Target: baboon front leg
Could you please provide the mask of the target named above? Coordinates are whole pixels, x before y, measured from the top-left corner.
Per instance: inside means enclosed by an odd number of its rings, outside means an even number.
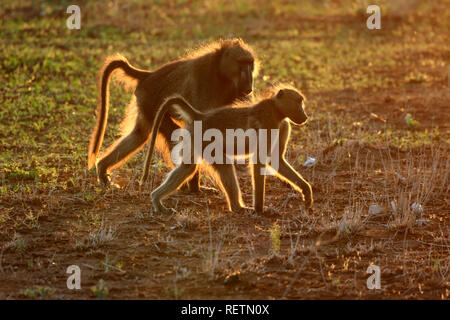
[[[287,149],[287,143],[289,139],[291,131],[291,127],[289,121],[285,119],[281,122],[279,130],[280,130],[279,141],[279,155],[280,157],[284,157]]]
[[[279,163],[279,168],[278,173],[282,179],[287,181],[290,184],[298,191],[304,195],[305,205],[307,208],[311,208],[313,202],[312,189],[310,184],[296,171],[291,167],[283,157],[281,157]]]
[[[263,213],[264,208],[265,186],[265,174],[261,174],[261,169],[266,167],[264,166],[266,165],[258,164],[253,164],[252,167],[252,173],[253,191],[254,191],[253,198],[253,203],[254,209],[256,213]]]
[[[99,161],[97,165],[97,172],[98,178],[102,184],[109,185],[110,183],[108,176],[108,172],[118,167],[127,161],[132,156],[142,148],[149,136],[150,130],[147,124],[142,121],[138,121],[132,131],[128,135],[123,137],[108,148],[105,154]]]
[[[244,204],[242,199],[242,195],[239,186],[236,174],[234,165],[230,164],[225,164],[217,165],[217,164],[212,166],[219,176],[220,180],[220,184],[222,189],[226,195],[230,211],[238,213],[248,209]]]
[[[187,180],[196,172],[197,165],[193,164],[181,164],[171,171],[163,183],[156,189],[151,193],[152,202],[156,212],[160,212],[165,213],[171,212],[171,209],[164,207],[160,201],[175,191]]]

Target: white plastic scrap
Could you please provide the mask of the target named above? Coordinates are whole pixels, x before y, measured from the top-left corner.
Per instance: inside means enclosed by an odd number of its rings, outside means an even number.
[[[422,214],[423,212],[423,208],[421,204],[414,202],[411,206],[411,207],[413,211],[413,213],[418,214]]]
[[[385,210],[382,207],[376,204],[371,204],[373,205],[370,205],[369,209],[369,213],[374,215],[382,213]]]
[[[305,161],[303,165],[306,167],[311,167],[315,165],[316,161],[316,159],[311,157],[308,157],[306,161]]]
[[[392,210],[393,214],[396,214],[397,212],[396,205],[394,200],[392,200],[391,203]]]
[[[407,182],[406,178],[402,176],[398,173],[396,171],[396,175],[400,182],[401,181],[402,183],[406,183]]]

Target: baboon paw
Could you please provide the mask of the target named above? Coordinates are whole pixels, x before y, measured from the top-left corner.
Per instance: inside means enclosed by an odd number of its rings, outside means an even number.
[[[111,182],[109,176],[106,174],[101,174],[103,175],[98,175],[98,181],[102,187],[107,187],[111,185]]]
[[[105,169],[103,167],[101,163],[97,163],[96,165],[96,169],[98,180],[101,185],[105,187],[109,186],[111,183],[109,175]]]
[[[100,179],[99,177],[99,182],[102,187],[106,189],[121,189],[120,185],[116,184],[117,183],[112,183],[109,178],[104,179]]]

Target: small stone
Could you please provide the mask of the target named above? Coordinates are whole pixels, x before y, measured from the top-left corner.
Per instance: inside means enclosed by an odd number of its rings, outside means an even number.
[[[396,215],[397,211],[396,205],[394,200],[392,200],[391,203],[392,211],[394,215],[395,213]]]
[[[316,161],[316,159],[311,157],[308,157],[306,161],[305,161],[303,165],[306,167],[311,167],[315,165]]]
[[[370,205],[369,209],[369,213],[374,215],[382,213],[385,210],[382,207],[376,204],[371,204],[373,205]]]
[[[423,209],[422,205],[421,205],[418,203],[414,202],[411,206],[411,207],[413,211],[413,213],[417,214],[421,214],[423,213]]]
[[[401,176],[400,174],[396,172],[396,175],[400,182],[404,183],[405,185],[407,181],[405,177]]]

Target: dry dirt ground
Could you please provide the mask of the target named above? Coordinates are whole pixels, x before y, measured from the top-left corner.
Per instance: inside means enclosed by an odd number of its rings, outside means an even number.
[[[95,189],[96,183],[94,176],[85,180],[85,185],[75,185],[59,195],[39,194],[25,199],[11,194],[8,200],[11,213],[19,216],[39,211],[36,228],[23,224],[5,226],[7,234],[14,235],[24,244],[4,244],[1,254],[1,298],[26,298],[21,289],[35,288],[38,297],[48,290],[55,299],[96,298],[92,290],[102,278],[108,290],[107,298],[186,299],[333,299],[338,298],[447,299],[450,287],[448,278],[449,236],[449,205],[446,184],[439,184],[449,169],[448,149],[429,147],[406,150],[357,142],[314,151],[319,163],[312,169],[295,165],[313,185],[315,203],[313,212],[304,211],[298,195],[290,188],[274,178],[268,178],[266,203],[278,210],[278,216],[264,217],[228,213],[223,195],[175,195],[166,202],[176,207],[180,213],[169,216],[150,214],[149,193],[140,190],[136,183],[128,183],[129,176],[119,178],[125,189],[102,191],[95,201],[74,196],[86,188]],[[448,91],[438,92],[431,105],[426,106],[419,100],[425,94],[421,88],[410,88],[406,94],[417,108],[417,120],[426,125],[433,117],[435,125],[446,125],[439,116],[450,102]],[[382,92],[364,95],[364,100],[344,111],[362,115],[362,106],[376,106],[379,116],[389,121],[401,108],[401,95],[390,91],[388,103]],[[67,291],[65,269],[70,265],[79,265],[82,271],[82,290]],[[381,289],[368,291],[366,269],[371,263],[381,267]],[[416,199],[408,197],[415,188],[423,188],[427,195],[423,200],[424,212],[416,215],[409,208]],[[240,181],[247,203],[251,203],[251,182],[244,169],[240,171]],[[352,92],[327,95],[323,99],[324,106],[338,100],[355,99]],[[386,212],[378,215],[368,214],[368,204],[384,202]],[[87,230],[85,221],[94,211],[97,227],[94,231]],[[386,198],[397,203],[397,213],[392,215]],[[275,254],[277,231],[273,224],[279,225],[280,249]],[[161,181],[162,174],[155,174],[153,186]],[[396,176],[397,171],[405,178],[406,183]],[[334,165],[338,160],[343,162],[338,169]]]
[[[278,213],[272,217],[229,213],[223,195],[210,192],[198,195],[174,194],[165,203],[178,209],[175,215],[152,214],[149,191],[159,184],[167,172],[166,167],[153,167],[150,184],[140,188],[137,181],[141,171],[141,160],[136,162],[139,166],[117,170],[114,179],[122,188],[104,190],[99,187],[94,173],[77,168],[76,175],[66,170],[59,175],[58,181],[66,187],[54,190],[33,188],[33,181],[20,182],[30,186],[31,192],[6,192],[0,196],[0,299],[283,299],[448,299],[450,294],[450,210],[448,180],[450,165],[448,141],[450,93],[446,77],[423,84],[420,79],[389,88],[305,89],[312,118],[304,128],[294,128],[287,159],[313,186],[315,203],[312,211],[305,211],[300,196],[287,185],[273,177],[267,178],[266,203]],[[68,290],[66,268],[74,264],[81,268],[81,290]],[[251,205],[251,181],[246,167],[237,171],[245,202]],[[377,264],[381,271],[381,289],[369,290],[367,267]],[[389,79],[404,79],[409,69],[389,66]],[[433,58],[434,54],[450,58],[448,49],[430,52],[424,49],[418,58]],[[49,167],[59,168],[71,166],[70,159],[62,158],[57,162],[48,163]],[[10,186],[19,182],[10,175],[2,174],[2,186]],[[302,166],[307,156],[317,158],[314,167]],[[436,68],[422,64],[421,73],[432,75]],[[372,215],[368,208],[376,203],[384,210]],[[408,112],[419,125],[408,123],[405,119]],[[210,180],[203,178],[202,184],[214,187]],[[422,210],[411,208],[414,203],[421,204]],[[7,144],[2,144],[2,151],[10,149]]]

